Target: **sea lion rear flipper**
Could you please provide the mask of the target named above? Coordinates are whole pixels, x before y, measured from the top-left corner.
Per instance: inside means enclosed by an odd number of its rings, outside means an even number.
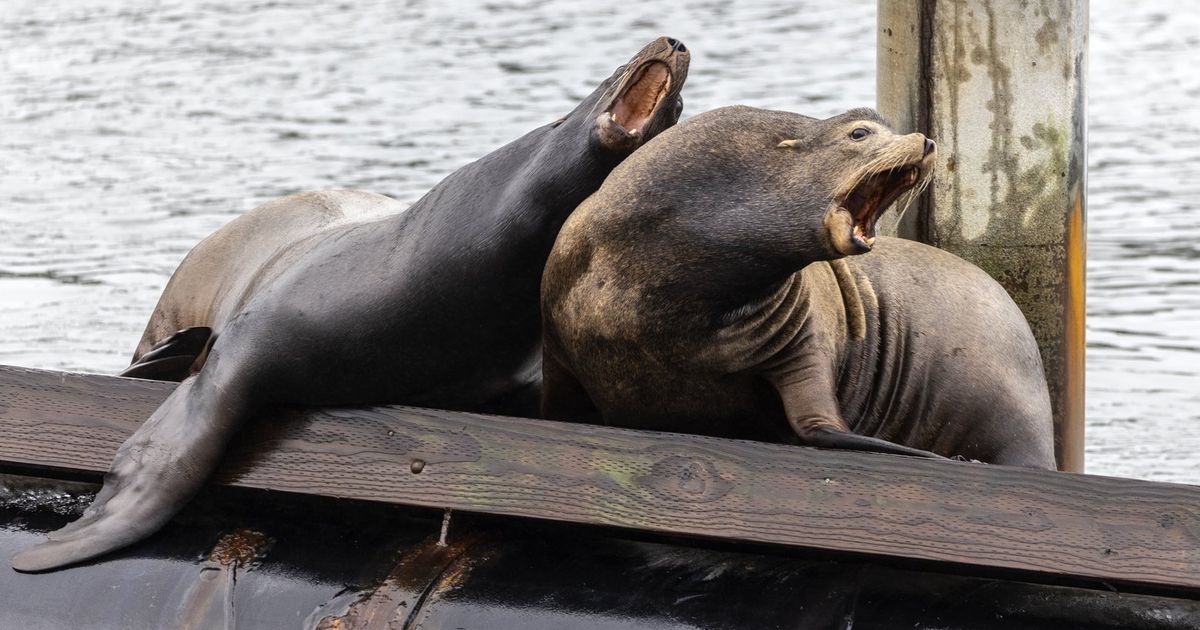
[[[211,386],[202,396],[197,390],[198,377],[184,381],[118,450],[100,492],[78,520],[48,535],[47,541],[15,554],[12,559],[13,568],[23,572],[44,571],[87,560],[120,548],[151,535],[168,522],[202,485],[216,467],[228,438],[235,432],[237,418],[228,402],[218,397],[227,390]]]
[[[196,356],[173,356],[151,361],[139,361],[117,375],[123,377],[167,381],[180,381],[189,374],[191,365],[195,362]]]
[[[150,351],[139,357],[127,368],[117,375],[124,377],[173,381],[181,381],[189,375],[191,366],[195,361],[209,346],[213,338],[211,327],[198,326],[184,329],[176,332],[166,339],[156,344]]]

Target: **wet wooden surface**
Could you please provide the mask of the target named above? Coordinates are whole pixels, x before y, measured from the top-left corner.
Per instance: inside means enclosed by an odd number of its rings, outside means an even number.
[[[861,453],[835,452],[786,446],[400,407],[270,412],[247,427],[219,473],[219,482],[256,488],[628,528],[649,531],[946,562],[1094,579],[1110,583],[1179,587],[1200,594],[1200,487]],[[116,448],[175,386],[169,383],[0,367],[0,461],[96,472],[105,471]]]

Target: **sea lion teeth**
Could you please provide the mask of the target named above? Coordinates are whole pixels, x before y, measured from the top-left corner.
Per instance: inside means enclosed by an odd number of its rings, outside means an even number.
[[[875,238],[866,234],[866,228],[861,224],[856,222],[853,227],[852,238],[857,242],[870,248],[873,244]]]

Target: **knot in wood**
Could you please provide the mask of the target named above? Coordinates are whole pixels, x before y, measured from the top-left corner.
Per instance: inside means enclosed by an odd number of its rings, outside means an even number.
[[[705,502],[717,500],[729,492],[735,484],[722,477],[715,464],[710,460],[679,455],[672,455],[653,463],[649,473],[638,478],[638,482],[662,498],[692,502]]]

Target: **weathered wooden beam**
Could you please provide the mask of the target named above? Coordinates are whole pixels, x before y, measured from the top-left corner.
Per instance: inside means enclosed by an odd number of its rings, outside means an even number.
[[[1009,292],[1025,314],[1038,341],[1049,384],[1056,423],[1056,448],[1060,470],[1084,471],[1084,372],[1086,152],[1085,88],[1088,26],[1088,0],[1046,0],[1039,2],[998,2],[987,0],[879,0],[877,72],[878,109],[903,131],[921,131],[939,142],[939,159],[929,194],[903,216],[886,214],[880,230],[934,245],[969,260],[996,278]]]
[[[616,630],[818,628],[952,628],[960,630],[1195,630],[1200,627],[1200,600],[1017,581],[1006,575],[991,577],[946,573],[920,566],[894,567],[867,558],[804,553],[776,554],[772,548],[731,549],[689,545],[687,540],[633,541],[621,530],[532,522],[526,519],[454,519],[445,546],[438,544],[440,518],[434,512],[376,503],[315,500],[279,492],[203,492],[159,535],[99,561],[49,573],[23,574],[0,566],[0,628],[115,630],[150,629],[285,628],[316,630],[401,630],[470,628],[476,630]],[[0,474],[0,560],[71,520],[60,513],[65,505],[77,506],[91,485]]]
[[[1109,583],[1176,587],[1200,593],[1200,487],[862,453],[834,452],[789,446],[399,407],[277,412],[258,418],[238,440],[219,474],[219,481],[247,487],[627,528],[657,532],[937,561],[1091,579]],[[117,447],[172,389],[174,384],[0,367],[0,462],[97,472],[105,470]]]

